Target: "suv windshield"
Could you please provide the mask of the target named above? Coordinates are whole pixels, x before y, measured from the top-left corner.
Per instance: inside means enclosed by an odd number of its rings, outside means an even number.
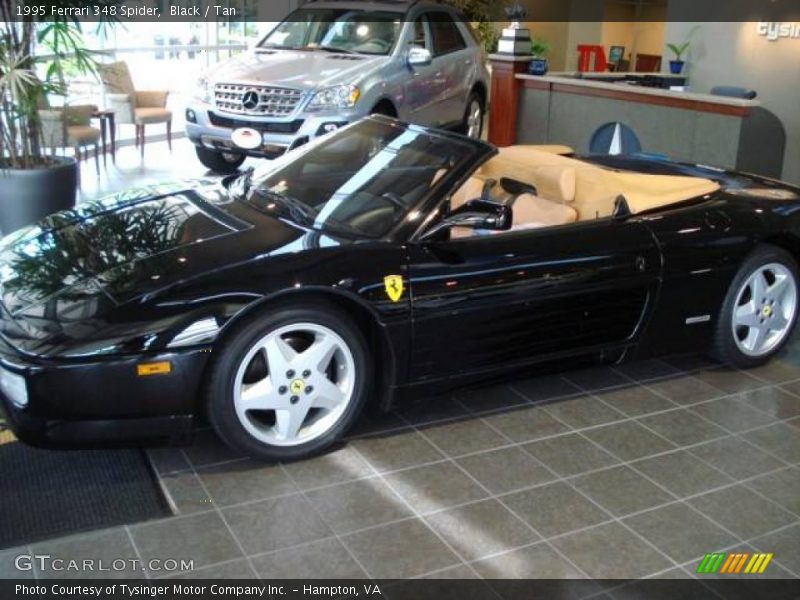
[[[291,220],[303,226],[324,231],[360,237],[379,238],[387,234],[409,214],[439,181],[454,170],[466,166],[482,153],[481,143],[442,135],[415,127],[373,118],[361,121],[287,155],[251,175],[246,185],[239,186],[239,198],[254,208]]]
[[[282,48],[312,50],[319,49],[349,53],[351,52],[376,55],[387,55],[391,52],[400,33],[403,22],[401,13],[378,11],[364,11],[324,9],[299,9],[258,44],[260,48]]]

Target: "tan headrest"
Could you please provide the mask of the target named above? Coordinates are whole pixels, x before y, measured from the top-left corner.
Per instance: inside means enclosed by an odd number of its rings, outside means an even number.
[[[497,179],[508,177],[522,182],[531,183],[536,187],[540,196],[556,202],[574,202],[576,191],[576,175],[575,166],[585,164],[572,159],[539,150],[532,146],[511,146],[500,149],[498,155],[488,161],[481,169],[483,175]]]
[[[572,167],[552,166],[539,167],[533,171],[533,179],[539,196],[557,202],[570,203],[575,200],[576,190],[576,169]]]

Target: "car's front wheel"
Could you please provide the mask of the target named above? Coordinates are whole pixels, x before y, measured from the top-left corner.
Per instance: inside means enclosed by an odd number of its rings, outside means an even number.
[[[726,297],[717,327],[713,354],[721,361],[739,367],[747,368],[765,363],[780,350],[789,338],[797,320],[798,312],[798,266],[793,257],[781,248],[765,245],[756,249],[744,263],[735,277]]]
[[[365,340],[358,328],[346,314],[326,306],[310,304],[284,308],[261,315],[244,324],[216,350],[207,387],[207,409],[214,428],[230,446],[256,458],[284,460],[304,458],[319,452],[338,440],[357,418],[365,401],[369,385],[371,366]]]
[[[213,150],[200,146],[196,146],[196,154],[201,163],[210,170],[222,174],[231,174],[235,173],[245,160],[247,156],[233,152],[226,152]]]

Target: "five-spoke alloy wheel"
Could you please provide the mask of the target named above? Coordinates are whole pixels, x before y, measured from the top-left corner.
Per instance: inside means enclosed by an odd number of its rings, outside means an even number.
[[[758,248],[745,262],[736,277],[726,298],[715,341],[715,353],[722,361],[743,367],[754,366],[767,361],[780,349],[789,336],[796,322],[798,309],[798,273],[796,261],[786,252],[779,248],[765,245]]]
[[[208,409],[213,426],[231,446],[258,458],[289,459],[306,457],[323,449],[338,439],[357,417],[365,399],[369,372],[369,359],[364,340],[359,330],[345,314],[327,307],[309,306],[284,309],[258,317],[242,326],[224,343],[213,365],[208,390]]]
[[[769,263],[758,268],[746,279],[739,291],[732,321],[734,339],[739,349],[746,355],[757,357],[768,353],[782,342],[787,336],[797,308],[797,286],[793,275],[787,267],[779,263]]]

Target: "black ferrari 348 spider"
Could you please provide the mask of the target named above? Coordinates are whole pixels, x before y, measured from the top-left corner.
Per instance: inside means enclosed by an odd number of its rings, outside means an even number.
[[[137,190],[55,215],[32,227],[7,236],[1,243],[0,395],[12,429],[27,443],[58,446],[185,439],[199,415],[206,415],[224,441],[255,457],[289,459],[317,453],[344,434],[368,402],[387,409],[396,395],[519,370],[526,373],[585,360],[614,361],[704,349],[741,368],[761,364],[776,353],[788,339],[797,319],[800,242],[800,189],[771,180],[702,166],[638,157],[575,157],[567,147],[514,146],[501,149],[461,136],[374,116],[319,139],[261,167],[219,181],[199,181]]]

